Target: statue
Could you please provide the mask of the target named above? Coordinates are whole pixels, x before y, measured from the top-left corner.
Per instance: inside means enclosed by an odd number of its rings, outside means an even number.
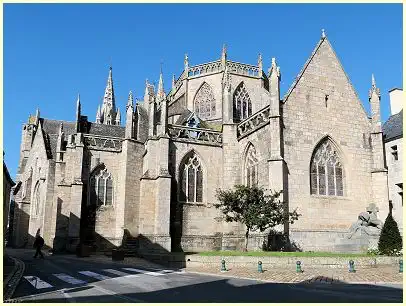
[[[383,225],[382,221],[377,218],[377,212],[379,212],[379,208],[373,203],[366,208],[366,212],[362,212],[358,215],[358,219],[350,228],[350,233],[348,237],[349,239],[359,230],[364,233],[370,236],[379,236],[381,230]]]

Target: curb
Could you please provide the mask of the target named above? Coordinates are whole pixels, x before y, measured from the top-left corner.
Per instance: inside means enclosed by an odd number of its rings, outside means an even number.
[[[355,284],[372,285],[395,284],[403,284],[403,282],[399,282],[391,281],[392,282],[372,281],[369,282],[365,281],[354,281],[342,283],[338,284],[333,282],[328,281],[326,282],[310,282],[309,279],[304,280],[292,281],[287,281],[283,282],[272,280],[252,278],[232,275],[222,274],[208,273],[204,272],[190,271],[184,270],[185,273],[196,274],[206,275],[210,276],[225,277],[229,278],[242,279],[256,281],[267,283],[280,283],[291,284],[310,285],[327,285],[325,284],[334,285],[343,285],[341,284],[348,285]]]
[[[3,298],[4,302],[8,302],[7,300],[11,298],[21,279],[25,270],[25,266],[24,262],[20,260],[13,257],[9,257],[13,260],[14,260],[15,266],[13,270],[10,274],[6,279],[3,286],[4,293]]]

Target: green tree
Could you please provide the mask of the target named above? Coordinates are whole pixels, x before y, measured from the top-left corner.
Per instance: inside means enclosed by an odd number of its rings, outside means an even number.
[[[381,254],[388,255],[395,255],[396,251],[402,250],[402,238],[399,231],[398,226],[396,222],[393,218],[391,213],[389,213],[386,219],[383,227],[381,231],[379,240],[378,245],[378,249]]]
[[[246,226],[245,243],[245,251],[247,251],[248,241],[250,231],[260,230],[262,232],[271,227],[288,222],[293,223],[300,216],[295,209],[292,213],[285,211],[284,203],[278,199],[282,191],[267,194],[263,188],[259,187],[249,187],[241,185],[234,185],[235,190],[225,190],[217,189],[216,194],[220,203],[213,205],[218,209],[220,209],[223,215],[221,218],[227,222],[238,222],[242,223]]]

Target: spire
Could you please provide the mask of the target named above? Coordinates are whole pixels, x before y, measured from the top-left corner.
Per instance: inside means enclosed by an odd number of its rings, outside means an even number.
[[[259,75],[260,76],[262,76],[263,64],[262,56],[260,52],[258,58]]]
[[[96,123],[101,123],[101,114],[100,105],[98,105],[98,107],[96,115]]]
[[[227,55],[227,49],[225,44],[223,44],[222,50],[222,54],[221,58],[223,58],[224,56],[224,59]]]
[[[34,120],[35,118],[35,125],[38,125],[40,116],[40,112],[39,107],[37,107],[35,116]]]
[[[322,39],[326,38],[325,30],[323,28],[322,31],[321,37]]]
[[[188,54],[185,54],[184,61],[184,67],[185,71],[187,71],[189,67],[189,65]]]
[[[173,74],[172,81],[172,89],[176,88],[175,87],[175,82],[176,82],[175,78],[175,74]]]
[[[376,92],[376,94],[380,100],[380,89],[376,87],[376,83],[373,73],[372,75],[372,84],[371,88],[369,92],[369,99],[371,99],[374,92],[375,94]]]
[[[226,46],[224,43],[223,45],[221,57],[221,62],[224,69],[226,65],[227,53]]]
[[[118,107],[117,110],[115,121],[116,126],[117,125],[121,125],[121,119],[120,110]]]
[[[112,67],[110,66],[109,70],[109,74],[105,91],[103,99],[103,103],[102,107],[101,112],[105,118],[102,118],[102,123],[109,124],[111,124],[111,122],[115,117],[115,109],[116,111],[115,102],[114,89],[113,84],[112,71]],[[109,120],[107,120],[107,117],[109,117]]]
[[[59,129],[59,133],[57,134],[61,135],[63,132],[63,122],[61,122],[60,125]]]
[[[369,100],[371,107],[372,131],[375,132],[381,132],[382,130],[381,126],[380,105],[380,90],[376,85],[375,79],[373,73],[372,75],[372,81],[371,88],[369,91]]]
[[[162,67],[160,72],[158,88],[157,93],[157,97],[159,101],[163,100],[165,97],[164,86],[163,82],[163,78]]]
[[[76,105],[76,122],[75,124],[76,132],[80,132],[80,128],[81,112],[81,106],[80,99],[80,95],[79,93],[77,98]]]
[[[134,107],[133,100],[133,95],[131,90],[129,93],[127,104],[126,107],[127,110],[130,106],[131,107],[133,108]]]

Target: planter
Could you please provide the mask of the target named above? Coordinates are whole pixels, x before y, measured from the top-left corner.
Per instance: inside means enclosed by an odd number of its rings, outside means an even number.
[[[115,261],[123,261],[124,259],[124,250],[114,249],[112,251],[112,260]]]

